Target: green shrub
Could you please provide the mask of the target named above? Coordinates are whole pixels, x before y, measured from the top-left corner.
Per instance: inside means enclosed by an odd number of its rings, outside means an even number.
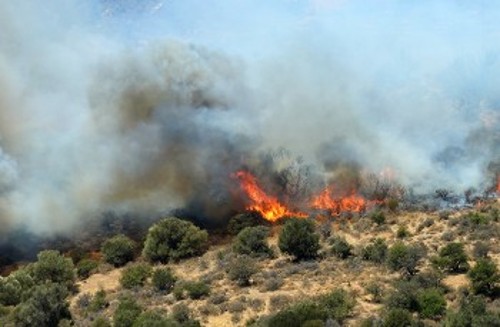
[[[255,262],[251,257],[244,255],[233,258],[227,268],[227,272],[230,280],[235,281],[240,286],[249,286],[251,277],[253,275],[258,271]]]
[[[98,316],[100,317],[96,318],[92,324],[92,327],[111,327],[111,324],[108,319],[102,316]]]
[[[325,310],[318,304],[314,302],[309,300],[305,300],[294,305],[275,314],[271,317],[269,321],[268,326],[279,327],[300,327],[307,321],[314,320],[318,320],[325,321],[327,318],[327,314]]]
[[[410,276],[416,273],[418,264],[423,257],[425,252],[421,247],[413,246],[408,246],[400,242],[396,242],[389,250],[387,256],[387,263],[390,268],[395,271],[401,271],[405,274]]]
[[[468,258],[464,250],[464,245],[461,243],[449,243],[439,250],[439,256],[431,259],[432,263],[437,269],[454,273],[462,272],[468,270],[469,266],[467,262]]]
[[[407,238],[409,236],[409,232],[406,227],[407,226],[400,225],[396,233],[397,238],[404,239],[402,238]]]
[[[8,277],[0,278],[0,304],[8,306],[15,305],[19,304],[25,296],[34,285],[34,280],[26,269],[21,269],[17,271],[12,273]]]
[[[236,235],[240,233],[244,228],[248,227],[252,227],[259,226],[263,224],[268,224],[267,220],[264,220],[262,216],[259,212],[255,211],[251,211],[239,214],[234,216],[229,220],[227,228],[228,232],[232,235]]]
[[[85,279],[89,277],[92,273],[92,272],[96,270],[98,266],[98,262],[95,261],[90,259],[81,259],[83,260],[79,261],[76,267],[78,277]]]
[[[370,215],[370,219],[376,224],[380,226],[381,225],[385,223],[386,219],[384,212],[383,212],[379,210],[374,212]]]
[[[345,259],[352,255],[352,246],[342,237],[334,237],[330,242],[331,246],[332,244],[331,250],[332,254],[341,259]]]
[[[410,312],[404,309],[396,308],[390,310],[385,314],[383,318],[382,327],[410,327],[415,325],[415,322]]]
[[[123,288],[130,289],[136,287],[143,286],[147,279],[151,274],[152,269],[150,265],[143,263],[139,263],[128,267],[123,270],[120,281]]]
[[[285,223],[279,237],[278,244],[281,251],[293,256],[298,260],[302,260],[313,259],[317,257],[318,251],[320,248],[319,239],[319,235],[315,233],[314,222],[310,220],[297,218],[290,218]]]
[[[63,257],[58,251],[48,250],[47,251],[43,251],[38,254],[38,261],[33,266],[33,274],[34,280],[38,283],[50,282],[57,283],[62,283],[69,287],[72,286],[75,278],[73,260]]]
[[[203,254],[208,248],[208,235],[206,231],[201,230],[190,222],[173,217],[169,217],[162,220],[151,227],[148,232],[144,247],[143,253],[145,257],[154,262],[158,261],[166,264],[170,260],[176,261],[180,259],[186,258]]]
[[[476,242],[474,245],[473,252],[473,256],[476,258],[487,258],[488,256],[488,252],[490,251],[490,247],[489,243],[483,242]]]
[[[89,310],[93,312],[96,312],[102,310],[107,307],[109,303],[106,299],[106,292],[102,289],[98,291],[97,291],[90,302],[89,306]]]
[[[319,297],[315,299],[305,300],[292,305],[278,312],[270,317],[268,324],[268,326],[278,327],[282,326],[299,327],[303,326],[306,322],[319,320],[325,322],[329,319],[343,322],[351,313],[354,306],[354,302],[349,297],[345,291],[341,290],[335,290],[335,291]]]
[[[419,312],[422,318],[431,318],[433,319],[438,318],[443,315],[446,309],[446,301],[441,291],[434,288],[425,289],[420,292],[417,297]]]
[[[188,306],[184,304],[179,304],[175,306],[174,305],[172,312],[171,317],[183,327],[196,327],[201,326],[199,322],[196,320],[192,318],[192,315],[190,310]]]
[[[421,288],[421,286],[413,280],[401,280],[395,282],[394,289],[389,295],[386,300],[386,307],[389,309],[396,309],[394,308],[404,309],[410,311],[418,311],[419,308],[417,299],[418,293]]]
[[[395,212],[399,205],[399,200],[396,198],[392,198],[394,197],[390,198],[386,201],[386,205],[389,210]]]
[[[128,296],[120,298],[117,308],[114,313],[113,319],[114,323],[114,327],[132,327],[142,311],[142,307],[131,297]]]
[[[188,295],[191,299],[200,299],[200,298],[208,296],[210,293],[210,287],[204,282],[200,281],[198,282],[189,282],[184,285],[184,289],[187,291]]]
[[[365,289],[368,293],[372,295],[372,298],[373,302],[378,303],[382,302],[384,291],[381,285],[377,283],[369,283],[365,288]]]
[[[488,259],[479,259],[476,265],[469,271],[468,276],[471,280],[472,286],[473,291],[477,294],[492,295],[496,292],[496,286],[500,281],[500,275],[498,269],[496,265],[492,260]]]
[[[464,218],[469,220],[473,225],[485,225],[489,223],[489,220],[487,215],[482,214],[478,212],[472,212],[465,215]]]
[[[362,249],[361,254],[362,259],[373,262],[377,263],[381,263],[385,261],[387,253],[388,248],[386,244],[384,239],[378,238]]]
[[[252,256],[257,257],[272,257],[272,251],[269,247],[267,243],[267,238],[269,235],[269,228],[262,226],[258,226],[256,227],[245,227],[237,236],[233,248],[234,251],[239,254]]]
[[[131,239],[124,235],[120,234],[113,237],[105,241],[101,247],[101,251],[106,262],[111,264],[116,267],[120,267],[133,260],[134,258],[134,252],[136,245]]]
[[[140,314],[138,318],[134,321],[133,327],[182,327],[177,322],[172,319],[168,319],[160,312],[156,310],[151,311],[147,311]]]
[[[69,311],[69,306],[65,299],[68,295],[68,291],[65,285],[48,282],[34,287],[30,296],[28,299],[17,306],[14,313],[15,321],[15,326],[24,327],[29,327],[33,326],[42,327],[48,327],[57,326],[59,322],[64,319],[71,319],[71,315]]]
[[[349,294],[345,291],[341,289],[338,289],[319,297],[319,303],[327,310],[327,314],[328,318],[336,320],[341,322],[347,318],[351,313],[354,306],[354,302]]]
[[[177,280],[177,279],[173,274],[170,269],[166,268],[158,268],[154,270],[152,277],[152,284],[156,290],[170,292],[173,288],[174,287]]]
[[[447,327],[456,327],[469,326],[473,327],[492,326],[500,326],[500,315],[487,310],[486,302],[484,300],[482,296],[465,296],[461,301],[459,311],[452,311],[447,314],[443,325]]]

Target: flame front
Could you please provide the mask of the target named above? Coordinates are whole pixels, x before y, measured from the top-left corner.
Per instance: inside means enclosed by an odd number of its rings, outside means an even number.
[[[246,208],[248,210],[254,210],[259,212],[265,219],[273,222],[284,216],[288,216],[305,217],[304,213],[294,212],[286,208],[286,206],[279,202],[278,198],[266,194],[258,184],[256,178],[251,173],[244,171],[239,171],[235,173],[235,177],[239,179],[241,188],[246,194],[251,202]]]
[[[348,196],[342,197],[337,198],[333,196],[333,187],[326,187],[320,194],[313,198],[311,202],[311,206],[316,209],[324,210],[328,210],[334,215],[338,215],[344,212],[360,212],[366,209],[367,201],[362,197],[354,193]]]

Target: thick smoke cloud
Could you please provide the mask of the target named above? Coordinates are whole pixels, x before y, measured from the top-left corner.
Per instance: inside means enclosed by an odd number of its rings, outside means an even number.
[[[496,5],[455,1],[406,3],[391,1],[214,1],[128,1],[24,0],[0,3],[0,218],[3,232],[22,225],[37,233],[63,232],[81,224],[89,217],[109,211],[155,214],[186,206],[211,219],[227,215],[236,205],[232,196],[230,174],[263,152],[284,147],[314,166],[319,173],[327,173],[341,162],[375,172],[390,168],[401,183],[420,192],[429,192],[440,186],[462,192],[468,187],[487,188],[500,155],[498,81],[500,74]]]

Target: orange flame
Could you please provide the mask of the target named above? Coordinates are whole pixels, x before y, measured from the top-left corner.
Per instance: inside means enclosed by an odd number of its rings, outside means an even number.
[[[496,191],[500,196],[500,176],[498,176],[497,179],[497,184]]]
[[[245,208],[248,210],[254,210],[259,212],[265,219],[273,222],[284,216],[288,216],[305,217],[305,214],[291,211],[281,204],[277,198],[266,194],[258,184],[255,177],[251,173],[244,171],[239,171],[235,173],[235,177],[239,179],[241,188],[246,194],[252,203]]]
[[[333,187],[326,187],[320,194],[313,198],[310,205],[314,208],[322,210],[328,210],[334,215],[338,215],[343,212],[360,212],[366,209],[367,201],[362,197],[354,193],[348,196],[337,198],[333,196]]]

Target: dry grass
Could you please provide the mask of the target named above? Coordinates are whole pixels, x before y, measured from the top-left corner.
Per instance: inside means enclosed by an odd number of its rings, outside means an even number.
[[[346,326],[354,326],[359,320],[374,315],[383,305],[374,302],[365,287],[374,281],[384,289],[390,289],[393,281],[399,277],[398,273],[390,272],[386,267],[363,261],[356,257],[343,260],[327,255],[319,261],[296,263],[280,255],[273,259],[265,259],[258,262],[260,272],[255,275],[250,287],[239,287],[228,279],[224,271],[224,253],[228,256],[230,245],[226,244],[213,247],[200,258],[195,258],[168,265],[179,279],[190,281],[204,280],[210,283],[211,296],[196,300],[187,299],[176,301],[172,295],[158,294],[147,287],[134,295],[147,307],[160,307],[170,312],[174,304],[185,303],[193,312],[195,317],[208,326],[244,326],[248,319],[268,314],[296,300],[318,295],[339,287],[343,288],[355,296],[357,303],[352,317],[346,322]],[[332,223],[332,235],[344,237],[356,250],[365,245],[374,238],[384,238],[389,246],[398,241],[397,232],[400,225],[405,225],[410,235],[404,239],[405,243],[423,243],[428,249],[427,258],[437,253],[438,249],[448,242],[446,234],[454,233],[457,226],[450,226],[449,219],[460,219],[465,211],[452,213],[446,221],[437,213],[403,213],[390,215],[385,228],[361,226],[359,222],[347,224],[341,228]],[[72,298],[73,309],[79,295],[85,293],[93,294],[100,289],[107,290],[111,303],[122,291],[119,284],[121,269],[114,269],[108,272],[96,274],[79,284],[79,293]],[[443,282],[453,292],[457,292],[461,287],[469,285],[465,275],[452,275],[446,277]],[[468,235],[457,235],[454,240],[466,243],[466,249],[471,259],[474,242],[468,239]],[[274,226],[269,241],[270,245],[276,245],[279,226]],[[281,286],[269,289],[266,285],[269,278],[279,279]],[[491,249],[499,249],[499,238],[489,239]],[[499,251],[491,251],[490,256],[498,265],[500,261]],[[428,269],[430,265],[426,258],[421,269]],[[106,315],[111,315],[113,304],[106,311]],[[326,241],[321,247],[327,247]],[[500,208],[500,202],[495,205]],[[500,224],[495,222],[496,228]]]

